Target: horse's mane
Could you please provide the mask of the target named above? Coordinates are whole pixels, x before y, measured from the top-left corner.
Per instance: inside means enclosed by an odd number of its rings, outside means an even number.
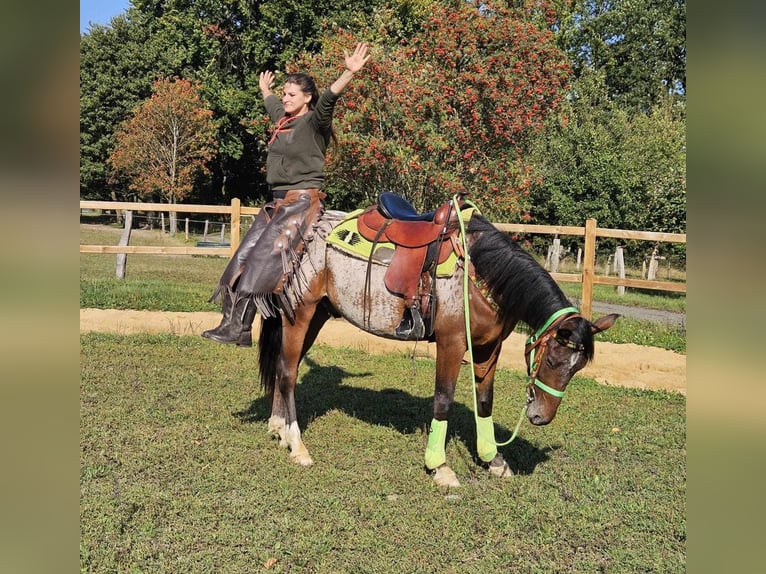
[[[478,275],[485,283],[492,298],[498,306],[502,322],[521,320],[534,330],[543,325],[553,313],[571,304],[564,293],[546,270],[528,253],[509,237],[480,215],[473,215],[466,230],[475,237],[469,249],[469,255]],[[570,337],[574,342],[582,344],[589,359],[593,357],[593,338],[588,321],[579,321],[576,330]]]

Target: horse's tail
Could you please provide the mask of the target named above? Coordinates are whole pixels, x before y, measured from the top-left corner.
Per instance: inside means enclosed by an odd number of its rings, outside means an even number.
[[[259,349],[259,370],[261,386],[264,393],[273,394],[276,382],[277,366],[281,354],[282,340],[282,318],[280,314],[275,317],[265,318],[262,317],[258,347]]]

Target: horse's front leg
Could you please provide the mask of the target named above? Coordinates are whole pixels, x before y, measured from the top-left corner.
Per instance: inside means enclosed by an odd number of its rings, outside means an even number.
[[[433,478],[438,486],[457,487],[461,485],[454,472],[446,463],[446,452],[445,447],[448,421],[454,399],[454,394],[465,346],[457,337],[451,337],[451,341],[446,341],[441,338],[437,339],[436,373],[433,406],[433,418],[430,426],[425,457],[425,465],[428,470],[433,472]]]
[[[497,449],[492,415],[494,391],[494,382],[497,360],[503,343],[498,341],[495,345],[474,349],[474,382],[476,386],[477,400],[477,435],[476,439],[477,453],[482,462],[487,463],[490,474],[499,477],[509,477],[514,475],[507,463]]]

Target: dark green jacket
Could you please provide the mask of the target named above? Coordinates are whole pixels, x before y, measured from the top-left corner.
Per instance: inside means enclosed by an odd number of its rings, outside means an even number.
[[[324,188],[324,176],[325,154],[331,138],[333,110],[339,97],[328,88],[320,96],[314,109],[290,122],[284,131],[280,130],[268,147],[266,179],[273,191],[284,191],[294,189]],[[271,119],[275,124],[285,115],[284,108],[279,98],[271,94],[264,101],[266,109]]]

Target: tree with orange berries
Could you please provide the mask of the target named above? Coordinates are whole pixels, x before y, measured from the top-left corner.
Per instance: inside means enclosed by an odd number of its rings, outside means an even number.
[[[420,34],[396,47],[382,47],[367,66],[344,96],[336,114],[340,149],[331,151],[329,171],[333,197],[344,197],[347,204],[371,202],[381,190],[389,190],[402,194],[420,209],[431,208],[452,194],[465,191],[490,214],[505,221],[524,220],[532,179],[524,152],[531,139],[563,97],[570,73],[565,54],[556,46],[551,33],[536,26],[523,12],[482,2],[462,1],[434,4]],[[336,73],[337,53],[354,44],[350,35],[341,32],[325,41],[323,52],[298,64],[320,76],[323,84]]]
[[[145,199],[155,199],[172,204],[179,203],[191,193],[199,177],[208,173],[207,164],[216,153],[215,124],[212,111],[207,108],[200,94],[200,86],[185,79],[160,78],[154,82],[152,96],[138,105],[129,119],[122,123],[116,134],[116,145],[109,159],[116,176],[126,177],[132,190]],[[171,211],[171,234],[176,230],[176,214]]]

